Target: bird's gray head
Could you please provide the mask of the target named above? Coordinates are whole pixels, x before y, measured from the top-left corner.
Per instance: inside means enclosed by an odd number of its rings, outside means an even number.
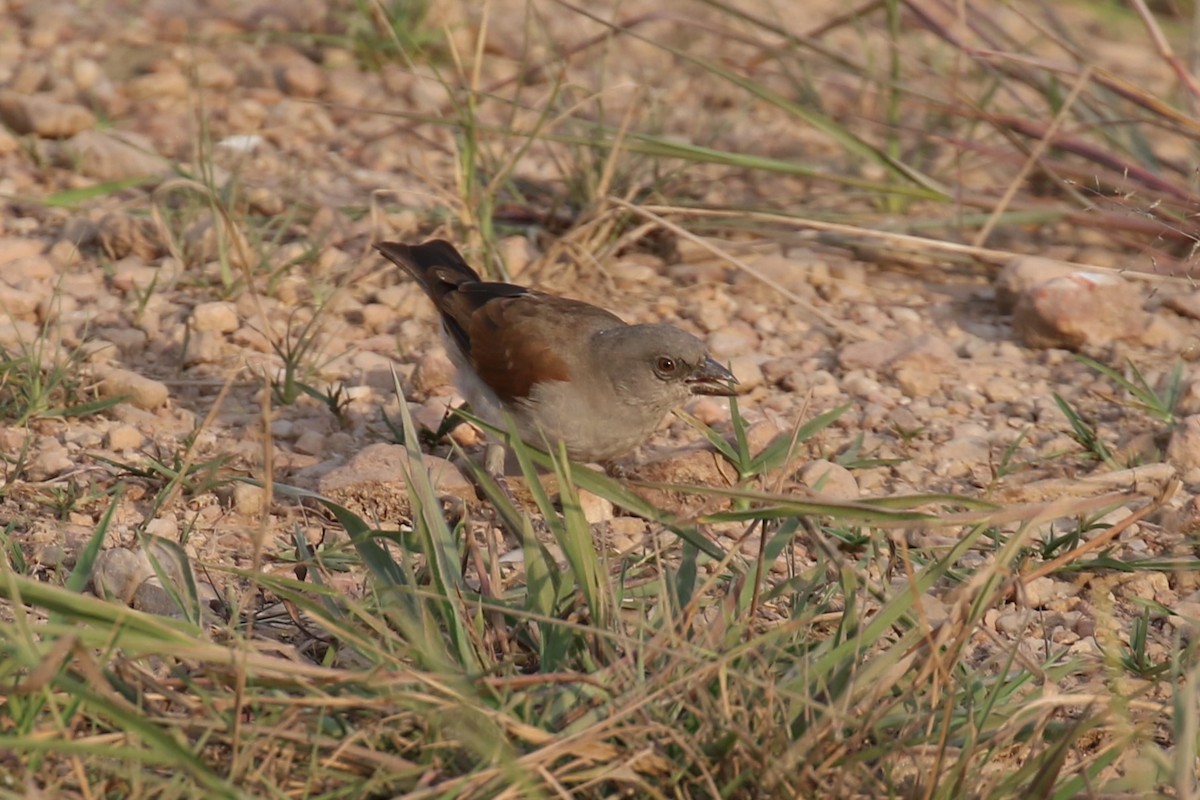
[[[621,326],[601,332],[593,338],[598,369],[609,377],[620,396],[631,404],[643,404],[661,410],[663,414],[693,395],[699,394],[728,396],[736,393],[733,385],[736,381],[732,373],[709,356],[705,345],[700,339],[674,326],[663,324]]]

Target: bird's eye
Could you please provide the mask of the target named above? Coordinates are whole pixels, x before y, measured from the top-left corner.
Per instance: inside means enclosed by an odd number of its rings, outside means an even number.
[[[674,359],[666,356],[662,356],[657,359],[655,366],[657,372],[662,375],[668,375],[674,373],[677,365]]]

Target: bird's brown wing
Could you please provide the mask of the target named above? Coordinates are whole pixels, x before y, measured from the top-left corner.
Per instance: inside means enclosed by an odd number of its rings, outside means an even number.
[[[579,361],[583,355],[572,351],[573,347],[584,347],[594,332],[626,324],[619,318],[600,308],[581,302],[526,290],[524,295],[512,297],[495,297],[479,305],[472,314],[469,330],[469,357],[479,377],[502,399],[510,401],[527,398],[536,383],[550,380],[565,381],[570,379],[570,364]],[[463,288],[469,296],[487,283]]]

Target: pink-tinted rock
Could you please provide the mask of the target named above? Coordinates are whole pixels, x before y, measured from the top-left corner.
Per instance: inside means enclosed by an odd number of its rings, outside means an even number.
[[[1142,296],[1134,286],[1116,276],[1103,273],[1076,272],[1035,286],[1020,296],[1015,307],[1013,321],[1014,334],[1022,343],[1032,347],[1077,350],[1086,346],[1104,346],[1116,340],[1138,337],[1146,326],[1147,319],[1142,307]]]

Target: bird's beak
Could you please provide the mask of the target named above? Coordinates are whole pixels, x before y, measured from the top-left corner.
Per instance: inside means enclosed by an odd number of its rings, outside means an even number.
[[[733,385],[738,382],[730,370],[708,356],[704,361],[685,381],[693,394],[702,395],[731,396],[737,393]]]

